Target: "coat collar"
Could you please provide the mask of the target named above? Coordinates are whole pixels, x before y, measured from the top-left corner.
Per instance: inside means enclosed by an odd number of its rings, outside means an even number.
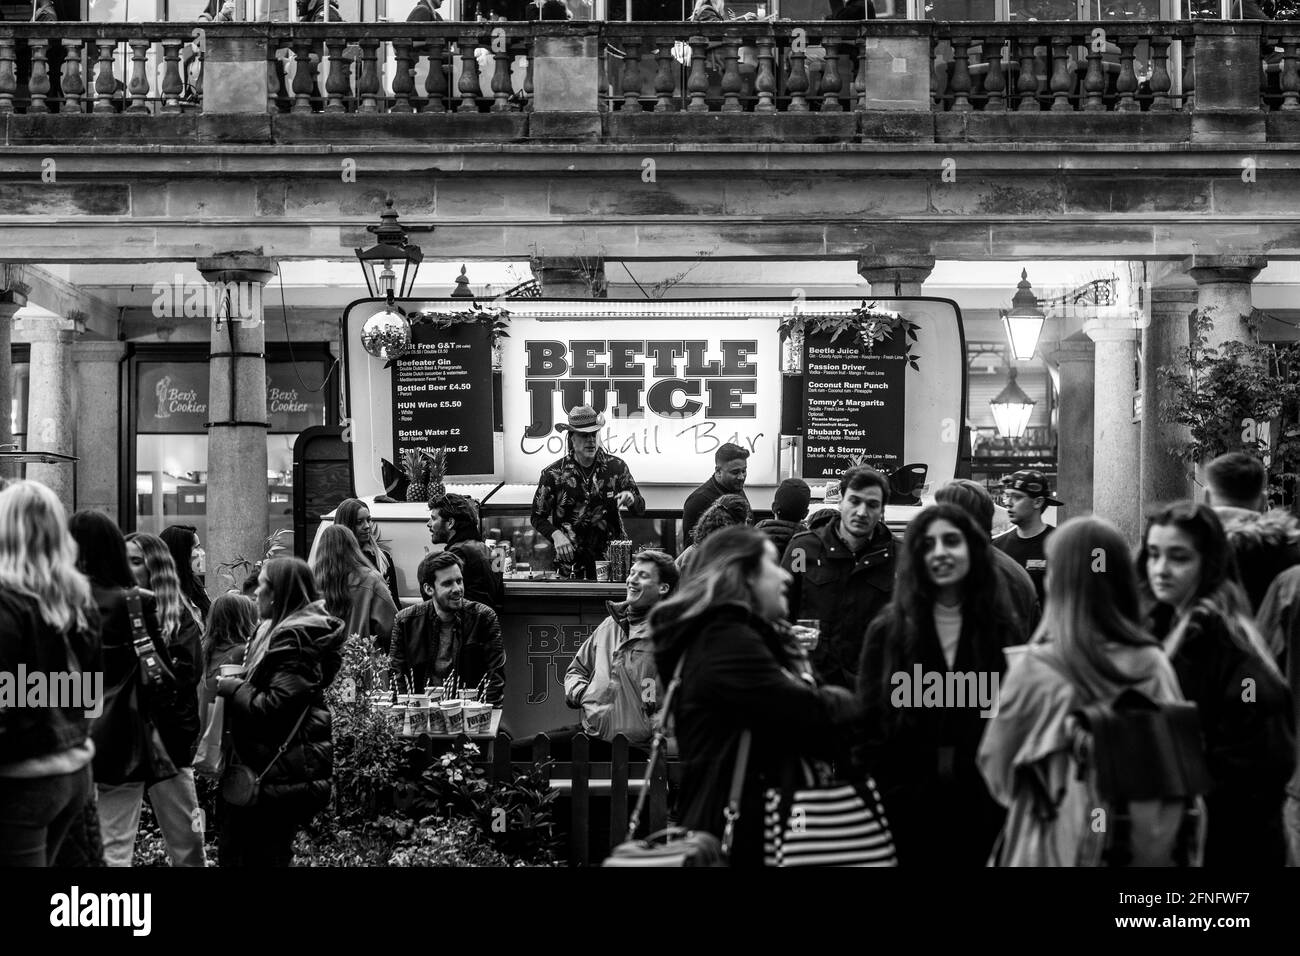
[[[883,519],[877,523],[865,548],[857,554],[856,563],[857,567],[874,567],[885,563],[893,558],[896,542]],[[839,558],[852,558],[854,554],[838,533],[839,521],[832,521],[816,530],[827,556]]]

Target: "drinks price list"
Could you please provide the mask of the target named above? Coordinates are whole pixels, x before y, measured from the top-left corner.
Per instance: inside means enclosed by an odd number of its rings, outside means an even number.
[[[411,348],[395,362],[392,373],[394,453],[399,464],[410,449],[447,447],[447,475],[489,475],[494,472],[491,364],[491,347],[487,327],[476,323],[460,323],[443,329],[427,324],[413,326]]]
[[[865,462],[888,472],[903,464],[905,408],[905,343],[893,340],[879,342],[870,353],[846,333],[832,344],[830,334],[810,333],[805,336],[804,371],[805,421],[803,451],[803,475],[807,480],[838,478],[852,460],[865,454]]]

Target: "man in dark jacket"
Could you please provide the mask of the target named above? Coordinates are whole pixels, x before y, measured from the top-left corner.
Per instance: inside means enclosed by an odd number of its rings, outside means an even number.
[[[863,466],[848,469],[840,480],[841,496],[839,520],[792,537],[781,564],[793,577],[789,599],[789,619],[814,618],[820,620],[820,640],[813,653],[813,662],[819,681],[849,688],[855,687],[866,628],[892,598],[895,564],[896,541],[883,520],[884,504],[889,494],[888,478],[874,469]]]
[[[430,501],[430,516],[427,526],[434,544],[445,544],[447,551],[455,554],[461,559],[466,599],[489,606],[499,615],[502,606],[504,591],[503,575],[499,563],[494,568],[492,556],[483,541],[477,512],[472,499],[456,494],[448,494],[436,505]]]
[[[1281,572],[1300,563],[1300,526],[1289,512],[1282,510],[1267,511],[1267,470],[1259,459],[1243,452],[1232,452],[1214,458],[1205,469],[1210,495],[1210,503],[1223,523],[1237,561],[1239,575],[1250,599],[1252,611],[1258,612],[1269,587]]]
[[[811,495],[809,485],[802,478],[788,478],[782,481],[775,494],[772,507],[774,517],[758,522],[756,528],[768,536],[776,546],[779,553],[784,554],[790,540],[795,534],[809,530],[803,522],[808,513]]]
[[[712,476],[689,495],[683,507],[682,547],[693,543],[692,532],[701,515],[719,498],[727,494],[735,494],[745,498],[744,489],[747,472],[747,462],[750,452],[735,444],[725,443],[715,451],[715,470]]]
[[[461,560],[456,554],[446,551],[425,556],[418,569],[417,577],[425,602],[401,610],[395,619],[391,643],[391,663],[402,684],[418,694],[426,685],[443,680],[454,671],[462,687],[473,688],[486,681],[486,702],[499,705],[505,694],[505,655],[499,620],[491,607],[466,599]]]

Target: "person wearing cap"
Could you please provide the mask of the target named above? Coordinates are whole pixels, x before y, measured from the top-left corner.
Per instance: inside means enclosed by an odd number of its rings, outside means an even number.
[[[1043,521],[1043,512],[1048,505],[1063,505],[1063,502],[1051,496],[1045,476],[1038,470],[1021,470],[1003,479],[1004,488],[1003,497],[1013,529],[994,539],[995,546],[1025,568],[1033,581],[1040,607],[1044,599],[1046,566],[1046,542],[1054,528]]]
[[[748,450],[732,443],[724,443],[715,452],[715,469],[712,476],[690,494],[686,500],[683,510],[682,544],[687,545],[693,543],[692,534],[696,524],[705,511],[723,495],[734,494],[744,497],[744,486],[747,474],[747,460],[750,454]]]
[[[756,526],[758,530],[763,531],[776,546],[782,555],[794,534],[809,530],[804,521],[809,511],[811,492],[807,482],[800,478],[793,477],[783,480],[777,489],[772,503],[773,518],[760,521]]]
[[[532,507],[531,523],[536,531],[550,539],[554,545],[557,567],[572,566],[575,576],[595,581],[595,561],[603,557],[608,541],[626,538],[621,512],[625,510],[634,515],[644,514],[645,502],[625,461],[601,449],[598,433],[605,425],[605,416],[587,404],[570,409],[567,423],[557,424],[557,430],[567,434],[568,453],[542,470]]]

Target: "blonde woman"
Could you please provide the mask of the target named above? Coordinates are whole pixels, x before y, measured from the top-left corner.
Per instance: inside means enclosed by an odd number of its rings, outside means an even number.
[[[0,491],[0,670],[12,674],[23,668],[30,673],[91,675],[102,671],[98,616],[87,579],[76,569],[76,545],[68,533],[65,512],[55,495],[43,485],[21,480]],[[95,701],[61,699],[45,707],[0,707],[0,866],[51,866],[70,828],[79,821],[91,791],[93,747],[87,738]],[[86,687],[86,680],[75,680],[64,686]]]
[[[179,773],[166,779],[98,786],[99,813],[107,865],[130,867],[146,788],[173,866],[200,867],[207,865],[192,766],[199,735],[198,690],[202,674],[201,631],[185,606],[180,583],[168,546],[154,534],[131,533],[126,539],[128,562],[136,585],[152,593],[172,678],[169,700],[153,700],[150,714],[168,755]]]

